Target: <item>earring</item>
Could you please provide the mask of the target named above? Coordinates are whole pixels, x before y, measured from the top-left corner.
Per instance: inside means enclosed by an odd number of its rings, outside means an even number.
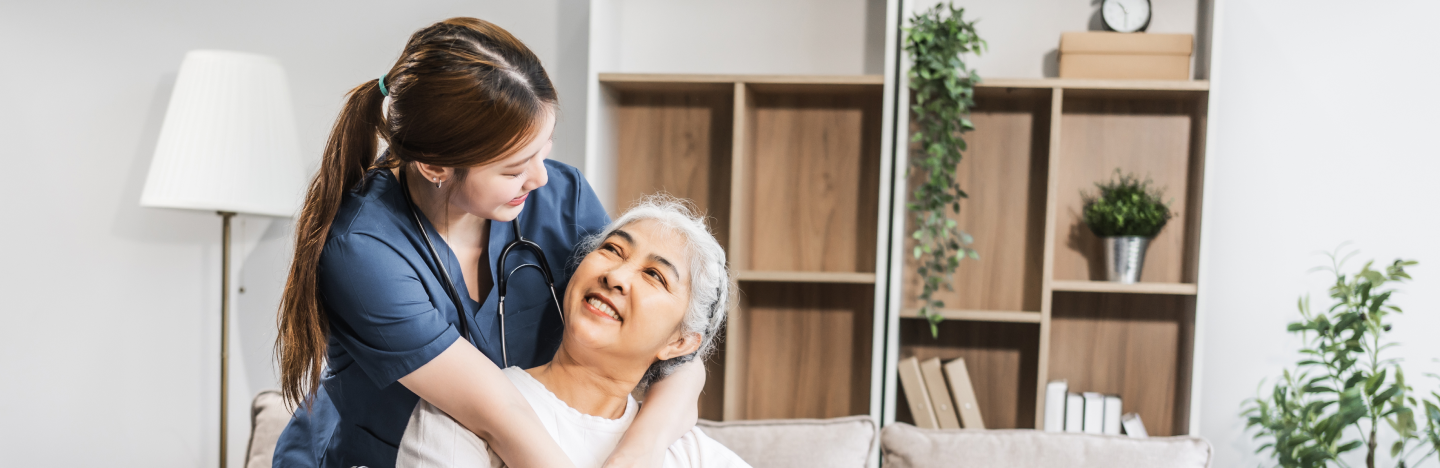
[[[432,177],[432,181],[435,182],[435,186],[436,188],[440,188],[441,186],[441,182],[438,181],[438,177]]]

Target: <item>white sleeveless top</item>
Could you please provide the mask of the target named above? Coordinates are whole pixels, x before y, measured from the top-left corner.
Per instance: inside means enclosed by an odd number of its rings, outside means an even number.
[[[633,422],[640,405],[629,396],[624,414],[619,419],[608,419],[584,414],[568,406],[528,373],[516,366],[502,370],[533,408],[546,430],[578,468],[600,468],[618,443],[626,430]],[[421,399],[413,411],[399,447],[396,468],[448,468],[452,467],[499,468],[505,465],[484,441],[439,409]],[[693,428],[667,450],[664,468],[749,468],[748,464],[727,448],[707,436],[698,428]]]

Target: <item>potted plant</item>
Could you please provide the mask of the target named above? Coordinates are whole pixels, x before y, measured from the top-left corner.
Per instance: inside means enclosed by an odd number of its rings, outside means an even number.
[[[1284,371],[1271,387],[1245,402],[1242,414],[1255,439],[1263,443],[1258,452],[1268,451],[1280,467],[1348,467],[1359,456],[1345,454],[1358,449],[1364,454],[1364,467],[1377,467],[1377,453],[1388,452],[1395,467],[1418,466],[1440,452],[1440,392],[1420,393],[1407,384],[1399,359],[1384,353],[1398,344],[1386,338],[1392,327],[1389,319],[1403,311],[1390,300],[1397,284],[1411,279],[1404,268],[1416,265],[1415,261],[1397,260],[1380,268],[1368,262],[1356,273],[1347,275],[1342,269],[1344,261],[1331,254],[1332,266],[1322,268],[1335,276],[1329,292],[1333,305],[1312,310],[1308,296],[1299,300],[1300,321],[1288,324],[1288,331],[1302,335],[1301,361]],[[1381,443],[1381,437],[1394,441]]]
[[[1132,174],[1122,173],[1118,168],[1110,182],[1096,184],[1098,194],[1081,193],[1084,200],[1083,220],[1090,230],[1103,241],[1108,281],[1132,284],[1140,280],[1147,245],[1164,227],[1173,214],[1168,204],[1162,200],[1162,191],[1151,188],[1151,180],[1141,180]]]

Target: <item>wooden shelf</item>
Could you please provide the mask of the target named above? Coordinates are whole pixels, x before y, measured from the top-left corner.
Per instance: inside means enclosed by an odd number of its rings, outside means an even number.
[[[965,360],[978,403],[987,429],[1035,428],[1036,400],[1041,324],[1005,322],[947,321],[939,323],[939,336],[932,336],[929,324],[922,320],[900,320],[897,329],[899,358],[912,357],[922,360],[938,358],[945,362],[959,357]],[[896,421],[915,423],[902,394],[898,394],[896,407]]]
[[[1145,294],[1197,295],[1197,285],[1182,283],[1144,283],[1126,284],[1102,281],[1053,281],[1052,286],[1053,291],[1116,293]]]
[[[733,216],[730,250],[732,266],[739,271],[875,272],[875,251],[881,146],[881,90],[878,86],[863,92],[789,91],[761,90],[746,83],[736,85],[736,163],[731,191]]]
[[[1010,311],[968,310],[941,309],[939,314],[946,320],[989,322],[1039,323],[1042,319],[1042,312]],[[915,319],[922,318],[919,314],[917,309],[903,309],[900,314],[900,318]]]
[[[1195,80],[987,79],[977,87],[966,161],[958,166],[956,180],[969,193],[954,218],[960,228],[973,235],[980,258],[962,262],[948,290],[934,295],[945,303],[938,337],[933,337],[926,321],[918,319],[916,293],[924,286],[908,253],[914,244],[902,237],[891,255],[904,255],[903,269],[887,275],[898,280],[899,351],[891,360],[910,356],[966,359],[974,381],[989,380],[997,385],[989,400],[980,399],[989,427],[990,413],[1005,414],[1005,422],[993,427],[1039,427],[1046,382],[1067,378],[1072,389],[1122,395],[1128,411],[1141,413],[1154,436],[1188,432],[1199,238],[1209,81]],[[1099,281],[1105,275],[1102,243],[1081,223],[1082,194],[1113,175],[1116,168],[1150,178],[1173,202],[1177,215],[1150,245],[1141,284],[1121,284]],[[906,197],[917,180],[897,173],[894,197]],[[897,387],[886,398],[894,398],[896,421],[907,421],[908,411]],[[897,165],[913,157],[920,148],[908,144],[897,157]],[[907,212],[894,213],[891,223],[911,223]],[[970,361],[1003,356],[979,370]],[[896,128],[910,128],[903,119]]]
[[[873,287],[861,285],[753,283],[743,285],[739,308],[730,320],[726,337],[726,364],[731,371],[726,373],[724,394],[726,419],[828,418],[869,413],[870,390]]]
[[[1045,380],[1066,379],[1073,391],[1121,395],[1126,412],[1138,412],[1151,436],[1166,436],[1187,433],[1189,424],[1189,407],[1194,337],[1196,296],[1140,294],[1094,294],[1061,291],[1056,293],[1050,318],[1051,332],[1048,370]]]
[[[876,280],[876,274],[870,273],[783,271],[753,271],[736,271],[736,277],[737,281],[762,282],[822,283],[867,284],[873,284]]]
[[[882,200],[884,78],[880,75],[826,76],[618,74],[600,74],[599,116],[592,125],[596,143],[588,177],[608,181],[609,191],[599,190],[617,216],[637,199],[661,191],[692,200],[713,221],[710,226],[726,252],[741,288],[740,303],[727,321],[722,350],[705,364],[710,375],[699,402],[701,418],[713,419],[827,418],[859,414],[879,415],[871,395],[880,391],[872,369],[879,358],[876,336],[878,283],[876,250]]]
[[[1094,190],[1095,184],[1112,178],[1117,169],[1148,179],[1160,190],[1176,214],[1149,244],[1145,258],[1145,268],[1140,281],[1144,283],[1194,284],[1197,275],[1201,189],[1204,163],[1203,148],[1207,104],[1205,99],[1184,99],[1173,96],[1079,96],[1062,91],[1059,140],[1063,142],[1057,150],[1056,178],[1051,195],[1055,201],[1052,229],[1053,269],[1048,277],[1058,281],[1092,281],[1104,279],[1103,241],[1085,227],[1081,216],[1084,204],[1082,193]]]
[[[599,73],[599,82],[608,84],[627,83],[656,84],[687,83],[712,83],[717,84],[726,83],[799,84],[846,85],[883,85],[884,79],[883,75],[783,75],[675,74],[613,73]]]
[[[985,79],[976,87],[983,88],[1051,88],[1086,90],[1168,91],[1182,91],[1197,92],[1209,90],[1209,80],[1117,80],[1053,78],[1041,79],[1016,79],[998,78],[996,79]]]
[[[987,311],[1042,311],[1043,256],[1045,227],[1045,209],[1049,140],[1050,90],[1046,89],[1034,95],[983,95],[976,98],[976,111],[969,115],[977,130],[966,136],[968,147],[964,162],[957,167],[956,180],[970,196],[960,201],[961,211],[953,217],[960,228],[974,236],[973,247],[981,253],[981,258],[961,261],[949,289],[939,289],[933,298],[945,302],[944,308]],[[912,255],[903,255],[902,286],[908,291],[921,291],[924,279],[916,274],[921,262]],[[922,305],[915,294],[904,294],[900,309],[917,309]],[[919,186],[923,174],[911,173],[909,187]],[[915,220],[913,216],[905,216],[906,234],[913,231]],[[906,235],[902,252],[908,253],[916,244]]]

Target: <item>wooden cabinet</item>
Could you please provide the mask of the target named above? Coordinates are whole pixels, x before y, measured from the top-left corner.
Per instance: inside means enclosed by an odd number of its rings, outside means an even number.
[[[964,261],[956,275],[953,292],[942,294],[947,306],[938,339],[931,336],[925,321],[917,319],[913,302],[920,281],[913,272],[906,241],[893,244],[890,331],[887,365],[909,356],[965,359],[989,428],[1033,428],[1042,423],[1044,386],[1049,380],[1066,379],[1072,390],[1121,395],[1125,412],[1138,412],[1153,435],[1188,434],[1194,338],[1196,279],[1208,82],[1200,81],[992,80],[978,88],[969,149],[959,167],[960,184],[971,196],[962,202],[958,225],[974,235],[981,259]],[[1118,169],[1151,178],[1166,194],[1178,214],[1151,244],[1141,284],[1125,285],[1105,282],[1100,243],[1081,222],[1082,192],[1107,179]],[[911,422],[907,403],[891,377],[887,382],[887,419]],[[897,207],[891,226],[906,226],[909,221]],[[907,193],[897,180],[895,201],[899,207]],[[897,166],[906,164],[907,148],[897,148]],[[893,239],[908,239],[908,229],[892,233]]]
[[[883,13],[822,2],[781,8],[755,1],[745,5],[766,11],[745,29],[786,30],[815,11],[846,11],[864,24],[865,64],[872,58],[883,75],[760,75],[605,73],[613,71],[799,70],[834,46],[800,41],[776,45],[775,51],[705,37],[729,37],[739,27],[717,17],[715,25],[680,23],[708,34],[676,34],[676,23],[631,20],[647,8],[693,8],[696,16],[720,5],[592,3],[586,108],[586,174],[613,215],[646,194],[662,191],[692,200],[707,214],[740,282],[741,301],[732,313],[701,399],[701,416],[708,419],[819,418],[869,413],[883,423],[911,420],[894,369],[903,356],[965,358],[989,428],[1037,427],[1043,414],[1043,386],[1052,379],[1067,379],[1074,390],[1118,394],[1156,436],[1190,432],[1200,215],[1208,86],[1206,81],[1138,81],[987,78],[979,89],[959,182],[970,195],[955,220],[974,237],[980,260],[963,262],[946,301],[938,339],[915,314],[918,283],[908,250],[908,94],[898,31],[904,17],[922,6],[888,0]],[[1099,243],[1079,221],[1081,193],[1118,169],[1149,177],[1166,190],[1179,215],[1150,246],[1142,284],[1104,283]],[[825,37],[851,37],[841,22],[823,22]],[[657,36],[686,43],[684,48],[653,48]],[[1024,45],[992,39],[995,52]]]
[[[869,413],[888,422],[911,420],[893,374],[897,360],[907,356],[965,358],[989,428],[1036,428],[1043,413],[1043,385],[1053,379],[1067,379],[1073,389],[1121,395],[1127,411],[1139,412],[1154,435],[1188,433],[1207,86],[1204,81],[989,80],[978,89],[969,149],[959,168],[960,185],[970,194],[956,220],[975,237],[981,259],[963,261],[947,301],[938,339],[915,314],[916,278],[908,243],[906,140],[892,148],[884,80],[877,76],[790,76],[599,74],[600,108],[592,128],[597,144],[587,170],[614,215],[645,194],[664,192],[693,200],[709,217],[740,282],[741,302],[731,316],[700,405],[706,419],[820,418]],[[1079,221],[1081,193],[1118,169],[1150,177],[1172,200],[1178,215],[1152,244],[1140,285],[1104,283],[1099,243]]]
[[[741,301],[731,314],[718,355],[708,363],[710,375],[701,403],[702,418],[713,419],[821,418],[878,413],[883,311],[877,269],[889,245],[880,239],[888,227],[889,159],[883,150],[886,120],[883,78],[876,76],[755,76],[599,74],[600,110],[592,128],[599,143],[587,164],[592,182],[601,174],[613,194],[606,203],[615,215],[646,194],[664,192],[691,200],[706,213],[740,283]]]

